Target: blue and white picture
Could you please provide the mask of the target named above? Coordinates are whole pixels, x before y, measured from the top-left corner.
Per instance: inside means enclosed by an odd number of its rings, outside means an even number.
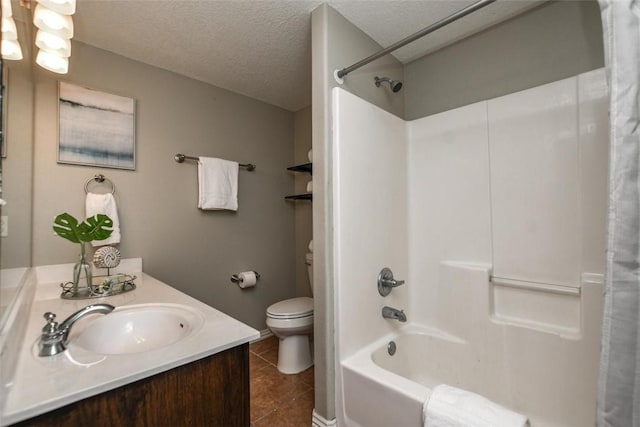
[[[127,169],[135,169],[135,103],[134,99],[102,92],[63,82],[59,82],[59,139],[58,162],[103,167]]]

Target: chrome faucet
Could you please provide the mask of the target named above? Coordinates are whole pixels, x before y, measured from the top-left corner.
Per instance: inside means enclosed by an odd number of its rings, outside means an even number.
[[[387,296],[391,292],[393,288],[403,285],[406,282],[403,280],[395,280],[392,270],[386,267],[381,270],[379,274],[377,283],[378,291],[381,296]]]
[[[406,322],[407,320],[406,315],[403,310],[398,310],[394,308],[388,306],[384,306],[382,309],[382,314],[383,318],[397,320],[401,322]]]
[[[39,356],[53,356],[66,350],[70,330],[76,321],[88,315],[100,313],[106,315],[116,308],[109,304],[96,304],[90,305],[74,313],[60,324],[55,321],[56,315],[50,312],[44,314],[47,324],[42,328],[42,332],[39,343]]]

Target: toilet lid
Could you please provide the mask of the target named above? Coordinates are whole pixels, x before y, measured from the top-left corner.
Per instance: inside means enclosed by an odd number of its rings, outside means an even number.
[[[281,301],[273,304],[267,308],[267,316],[274,318],[286,318],[288,319],[305,317],[313,315],[313,299],[308,297],[299,297]]]

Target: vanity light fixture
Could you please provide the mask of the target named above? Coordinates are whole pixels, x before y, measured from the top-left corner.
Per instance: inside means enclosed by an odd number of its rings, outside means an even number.
[[[42,30],[37,31],[35,45],[43,51],[63,57],[68,58],[71,52],[71,44],[70,40]]]
[[[23,56],[21,48],[17,40],[2,40],[1,49],[2,54],[2,58],[8,60],[19,60],[23,59]]]
[[[67,57],[65,57],[47,52],[41,49],[38,53],[36,57],[36,63],[42,67],[46,69],[55,73],[61,74],[65,74],[68,72],[68,68],[69,62]]]
[[[23,57],[22,50],[17,39],[17,30],[15,22],[13,19],[10,0],[2,0],[0,4],[2,12],[1,26],[2,30],[1,34],[1,53],[3,59],[12,60],[21,60]]]
[[[17,40],[17,30],[15,22],[11,16],[6,16],[3,14],[1,22],[2,31],[2,40]]]
[[[76,8],[76,0],[38,0],[38,3],[53,11],[63,15],[74,15]]]
[[[36,59],[36,63],[47,70],[60,74],[67,74],[69,65],[69,57],[71,53],[71,41],[74,31],[73,21],[71,15],[75,13],[76,7],[76,0],[37,0],[38,3],[35,8],[33,15],[33,22],[35,26],[39,28],[36,37],[35,44],[39,49]]]
[[[69,39],[73,37],[73,21],[70,15],[61,14],[46,7],[40,2],[35,9],[33,17],[33,22],[36,27],[49,33],[57,35],[61,37]]]

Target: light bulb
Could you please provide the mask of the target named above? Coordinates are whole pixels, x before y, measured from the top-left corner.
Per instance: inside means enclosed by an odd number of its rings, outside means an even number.
[[[17,30],[15,22],[12,17],[7,17],[3,16],[1,21],[2,33],[2,40],[17,40]]]
[[[2,13],[2,17],[12,17],[12,13],[11,0],[1,0],[0,4]]]
[[[42,30],[38,30],[36,37],[35,44],[44,51],[64,57],[69,57],[71,52],[71,44],[70,40]]]
[[[38,4],[39,3],[54,11],[64,15],[74,15],[76,8],[76,0],[38,0]]]
[[[68,58],[49,53],[39,49],[36,59],[36,63],[42,67],[46,69],[55,73],[62,74],[66,74],[68,71]]]
[[[2,58],[9,60],[22,60],[23,56],[21,48],[17,40],[2,40],[1,45]]]
[[[47,8],[40,4],[38,4],[35,9],[33,17],[33,22],[35,26],[50,33],[69,39],[73,37],[73,22],[70,16],[60,14]]]

